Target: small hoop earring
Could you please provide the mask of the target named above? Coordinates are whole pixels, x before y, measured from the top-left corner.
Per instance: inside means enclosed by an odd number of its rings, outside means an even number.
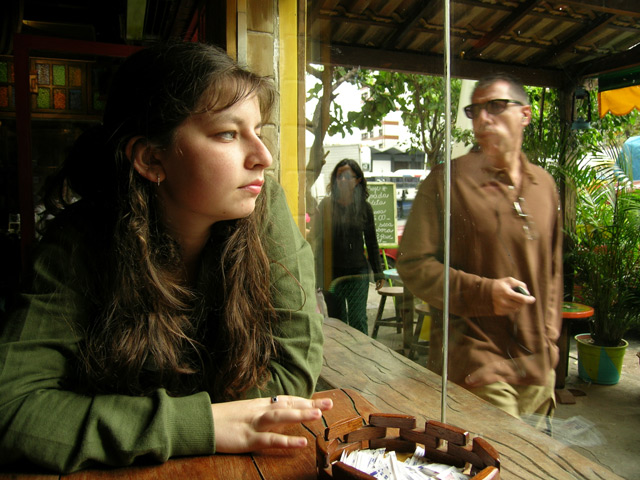
[[[161,182],[160,180],[159,173],[157,176],[157,186],[159,187]]]

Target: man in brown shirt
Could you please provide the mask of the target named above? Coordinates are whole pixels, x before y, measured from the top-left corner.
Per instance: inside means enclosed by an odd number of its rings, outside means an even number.
[[[472,96],[472,103],[464,110],[472,120],[475,137],[479,148],[453,161],[451,178],[450,315],[448,373],[450,379],[515,416],[534,414],[551,415],[555,406],[554,392],[555,376],[554,368],[558,361],[557,341],[561,327],[562,277],[562,229],[557,190],[553,178],[540,167],[529,163],[521,149],[524,129],[531,121],[531,109],[526,92],[517,79],[501,74],[478,81]],[[428,367],[438,373],[442,372],[442,316],[444,285],[444,168],[439,164],[421,185],[404,231],[397,268],[403,281],[413,294],[430,304],[432,312],[432,332]]]

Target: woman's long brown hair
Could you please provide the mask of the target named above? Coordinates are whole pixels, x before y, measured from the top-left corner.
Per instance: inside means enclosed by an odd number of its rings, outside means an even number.
[[[264,384],[268,379],[268,365],[277,349],[272,338],[276,319],[270,292],[269,261],[260,237],[265,205],[261,194],[254,212],[246,218],[214,225],[215,234],[207,247],[213,260],[206,264],[215,270],[204,275],[210,280],[205,289],[191,289],[183,282],[181,249],[164,227],[154,184],[140,177],[124,154],[124,147],[131,138],[140,134],[157,147],[169,147],[174,139],[176,129],[189,115],[204,110],[220,111],[253,94],[259,97],[263,119],[269,115],[276,94],[269,82],[240,68],[219,48],[197,43],[172,43],[149,48],[135,54],[124,62],[113,81],[102,126],[87,133],[79,139],[64,166],[50,183],[45,203],[49,213],[57,215],[76,208],[100,218],[86,219],[90,224],[100,223],[100,229],[109,239],[104,242],[105,252],[95,252],[103,258],[94,261],[86,294],[94,314],[86,333],[79,360],[79,382],[90,392],[144,394],[161,387],[176,395],[185,394],[206,387],[216,401],[240,398],[247,389]],[[81,197],[75,206],[68,200],[70,196]]]

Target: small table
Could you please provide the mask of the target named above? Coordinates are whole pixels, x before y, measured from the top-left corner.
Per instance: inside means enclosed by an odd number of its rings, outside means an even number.
[[[559,361],[556,370],[556,389],[560,389],[564,388],[566,379],[568,372],[569,352],[570,346],[569,327],[573,319],[586,319],[592,317],[594,313],[594,309],[589,306],[573,302],[563,302],[563,308],[562,312],[563,320],[561,332],[558,342],[559,352]]]

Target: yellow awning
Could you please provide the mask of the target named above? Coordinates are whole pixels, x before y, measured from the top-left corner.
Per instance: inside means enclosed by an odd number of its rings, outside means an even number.
[[[634,85],[623,88],[598,92],[599,117],[602,118],[606,114],[610,112],[615,115],[621,116],[626,115],[631,112],[634,108],[640,110],[640,85]]]

